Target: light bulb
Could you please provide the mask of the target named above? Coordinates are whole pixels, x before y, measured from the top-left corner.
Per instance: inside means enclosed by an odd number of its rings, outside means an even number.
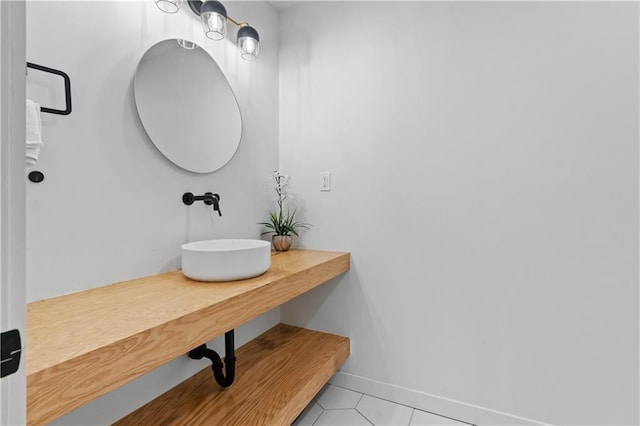
[[[207,37],[214,40],[220,40],[224,38],[226,34],[226,27],[227,13],[225,7],[220,2],[213,0],[203,2],[200,11],[201,20],[204,32]]]
[[[246,60],[255,60],[259,53],[260,44],[259,41],[259,36],[256,30],[252,26],[245,25],[240,28],[237,35],[237,40],[239,48],[241,53],[241,57]]]

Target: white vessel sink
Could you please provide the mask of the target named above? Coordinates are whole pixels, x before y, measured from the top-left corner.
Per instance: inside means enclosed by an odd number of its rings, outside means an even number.
[[[214,282],[219,281],[231,281],[251,278],[262,274],[269,269],[271,262],[271,243],[262,240],[240,239],[218,239],[193,242],[182,245],[181,249],[182,265],[182,271],[184,275],[193,280]]]

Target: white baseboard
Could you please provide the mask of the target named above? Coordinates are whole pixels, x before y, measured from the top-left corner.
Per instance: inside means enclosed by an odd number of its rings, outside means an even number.
[[[340,371],[332,377],[329,383],[352,390],[396,403],[416,408],[425,411],[448,417],[475,425],[539,425],[550,426],[547,423],[459,401],[444,397],[394,385]]]

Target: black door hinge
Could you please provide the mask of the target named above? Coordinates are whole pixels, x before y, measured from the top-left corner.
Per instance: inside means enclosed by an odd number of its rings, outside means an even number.
[[[21,340],[19,330],[16,329],[1,333],[0,344],[0,378],[13,374],[19,369],[21,354]]]

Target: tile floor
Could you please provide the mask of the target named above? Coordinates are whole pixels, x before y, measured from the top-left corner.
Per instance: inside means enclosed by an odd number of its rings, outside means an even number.
[[[413,426],[417,425],[432,426],[469,425],[466,423],[384,400],[333,385],[326,385],[295,421],[294,426],[312,425],[317,426],[343,426],[374,425],[379,426],[396,425]]]

